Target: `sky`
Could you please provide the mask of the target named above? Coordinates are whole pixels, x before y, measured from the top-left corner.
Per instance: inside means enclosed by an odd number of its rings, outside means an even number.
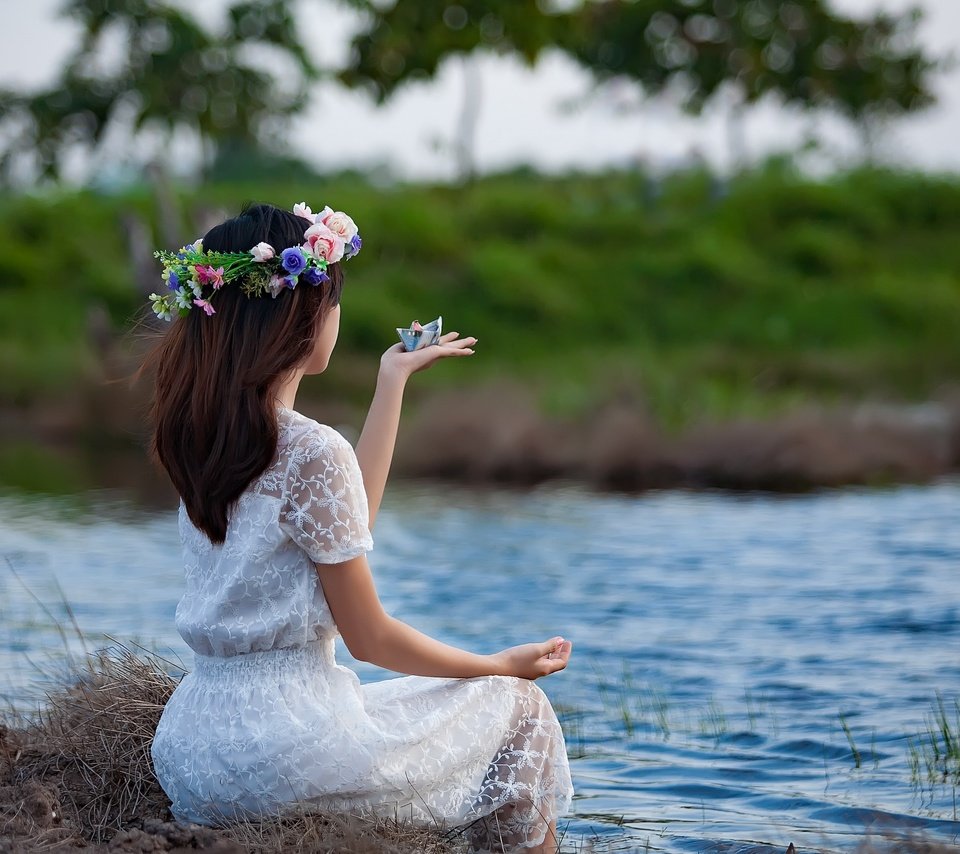
[[[724,171],[731,163],[726,104],[716,103],[698,117],[688,117],[670,105],[653,101],[625,110],[592,89],[589,75],[558,53],[546,53],[532,70],[515,58],[484,55],[470,58],[480,79],[482,98],[475,140],[475,157],[479,171],[493,171],[527,163],[545,171],[594,170],[642,162],[655,169],[670,170],[697,157]],[[393,174],[406,179],[448,180],[457,174],[453,146],[465,75],[464,62],[458,58],[446,62],[435,80],[403,87],[386,106],[377,108],[366,95],[329,82],[318,84],[307,110],[289,129],[290,148],[320,169],[385,167]],[[0,0],[5,25],[0,31],[0,87],[31,87],[49,84],[76,41],[76,26],[58,15],[63,0]],[[960,67],[936,76],[937,106],[891,124],[882,134],[876,153],[884,161],[936,171],[960,171]],[[824,115],[811,116],[766,102],[749,112],[742,129],[748,159],[757,159],[774,152],[797,149],[812,132],[822,145],[808,160],[812,169],[840,168],[861,156],[860,140],[843,120]],[[960,52],[960,0],[833,0],[836,8],[855,15],[883,8],[896,11],[918,4],[925,13],[920,39],[936,56]],[[301,13],[305,45],[321,66],[337,67],[344,59],[355,18],[332,2],[311,2]],[[213,23],[222,10],[222,0],[209,0],[191,7]]]

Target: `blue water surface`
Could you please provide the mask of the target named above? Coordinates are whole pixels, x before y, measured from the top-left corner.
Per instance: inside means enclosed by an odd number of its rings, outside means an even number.
[[[912,831],[950,842],[960,835],[955,802],[958,766],[932,764],[929,728],[939,697],[954,732],[960,730],[956,701],[960,693],[960,484],[948,482],[930,486],[829,492],[799,498],[668,492],[635,497],[597,495],[574,487],[518,492],[452,490],[449,486],[399,486],[389,491],[377,524],[371,561],[384,603],[392,613],[443,640],[482,652],[562,633],[576,645],[567,671],[541,682],[564,721],[577,795],[565,832],[570,850],[730,851],[804,849],[853,850],[867,832]],[[79,647],[64,602],[93,646],[110,638],[139,643],[190,666],[190,654],[172,625],[182,583],[175,512],[139,509],[119,494],[92,493],[61,500],[6,493],[0,504],[0,682],[11,702],[23,704],[61,649]],[[392,675],[353,662],[366,680]]]

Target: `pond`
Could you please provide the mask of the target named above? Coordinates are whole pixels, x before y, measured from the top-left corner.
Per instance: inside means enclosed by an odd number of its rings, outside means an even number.
[[[913,830],[948,842],[960,834],[955,788],[960,782],[960,747],[949,756],[943,738],[960,736],[960,580],[960,483],[946,482],[929,486],[829,492],[800,497],[669,492],[632,496],[597,495],[571,486],[523,492],[457,490],[437,485],[400,485],[389,491],[377,524],[371,561],[387,610],[438,638],[482,652],[559,633],[575,641],[574,657],[567,671],[541,681],[564,722],[577,796],[565,830],[572,851],[594,842],[599,850],[736,851],[755,848],[853,849],[868,831]],[[190,666],[190,654],[172,625],[182,583],[175,511],[140,508],[121,493],[91,492],[63,499],[7,492],[0,497],[0,681],[10,701],[21,702],[52,654],[79,643],[70,625],[67,603],[89,642],[135,641]],[[391,674],[353,662],[365,679],[389,678]]]

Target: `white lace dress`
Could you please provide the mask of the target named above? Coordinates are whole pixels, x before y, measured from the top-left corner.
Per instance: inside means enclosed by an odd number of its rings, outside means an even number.
[[[452,827],[468,826],[466,836],[476,850],[509,851],[542,843],[548,823],[568,811],[572,790],[562,731],[548,699],[534,682],[510,677],[459,679],[405,677],[361,685],[354,672],[334,662],[334,642],[337,632],[313,563],[342,563],[373,548],[362,478],[352,447],[338,432],[289,409],[281,409],[278,449],[273,463],[252,483],[233,509],[225,542],[216,546],[192,525],[181,503],[179,521],[185,559],[186,590],[176,610],[176,628],[195,653],[195,668],[182,679],[165,707],[151,748],[154,767],[176,819],[210,825],[280,812],[289,804],[339,811],[369,811]]]

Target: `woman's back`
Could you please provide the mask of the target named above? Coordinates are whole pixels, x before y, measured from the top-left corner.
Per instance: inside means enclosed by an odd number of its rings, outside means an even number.
[[[179,523],[187,586],[176,611],[176,627],[186,643],[199,655],[230,656],[281,648],[303,648],[308,642],[334,636],[336,629],[317,577],[314,563],[338,563],[368,551],[374,547],[367,523],[368,509],[361,476],[352,447],[336,430],[288,409],[280,407],[277,452],[267,469],[251,483],[232,509],[224,543],[216,545],[190,521],[183,501],[180,506]]]

